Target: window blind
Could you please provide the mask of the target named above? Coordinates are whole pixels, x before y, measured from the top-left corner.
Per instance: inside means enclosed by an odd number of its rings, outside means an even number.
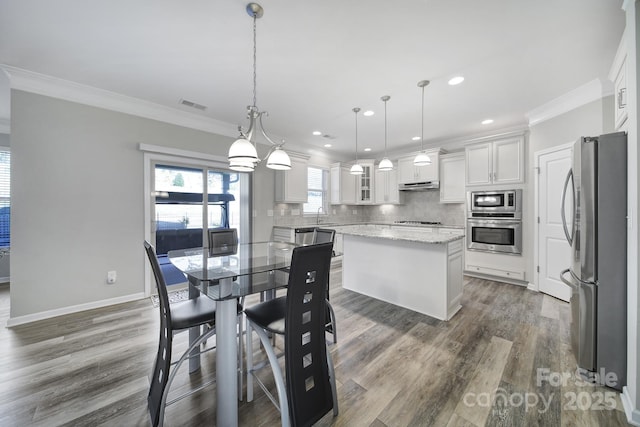
[[[320,213],[325,213],[326,205],[326,197],[328,176],[328,172],[322,168],[307,167],[308,181],[307,185],[308,191],[307,203],[304,203],[303,208],[303,212],[307,214],[317,214],[320,209]]]
[[[0,148],[0,247],[10,247],[10,161],[11,157],[9,149],[4,148]]]

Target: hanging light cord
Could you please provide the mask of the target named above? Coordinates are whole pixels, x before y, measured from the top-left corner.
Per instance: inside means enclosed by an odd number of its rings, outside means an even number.
[[[425,86],[423,84],[422,89],[422,103],[421,132],[421,151],[424,151],[424,90]]]
[[[385,119],[384,123],[385,135],[385,159],[387,156],[387,102],[385,99],[384,103],[384,107]]]
[[[257,73],[256,68],[257,49],[256,44],[257,46],[256,27],[257,13],[254,12],[253,15],[253,107],[257,106],[257,94],[256,90],[257,84]]]
[[[358,113],[359,112],[355,111],[355,133],[356,151],[356,165],[358,161],[358,128],[357,121]]]

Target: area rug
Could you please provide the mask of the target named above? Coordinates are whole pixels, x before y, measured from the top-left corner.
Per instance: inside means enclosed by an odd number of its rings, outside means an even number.
[[[187,288],[169,292],[168,293],[169,302],[172,303],[183,301],[189,299],[189,290]],[[150,297],[152,303],[154,307],[159,307],[159,298],[157,295],[153,295]]]

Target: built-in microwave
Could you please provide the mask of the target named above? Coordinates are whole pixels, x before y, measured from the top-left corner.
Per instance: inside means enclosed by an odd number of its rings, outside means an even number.
[[[468,192],[468,209],[470,218],[482,217],[509,218],[520,219],[522,210],[522,190],[518,189],[514,190],[475,191]]]

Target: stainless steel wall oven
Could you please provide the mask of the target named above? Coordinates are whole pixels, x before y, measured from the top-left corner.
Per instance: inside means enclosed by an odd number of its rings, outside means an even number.
[[[471,250],[518,255],[522,253],[522,190],[501,190],[499,191],[474,191],[468,193],[468,202],[469,212],[467,222],[467,248]]]

